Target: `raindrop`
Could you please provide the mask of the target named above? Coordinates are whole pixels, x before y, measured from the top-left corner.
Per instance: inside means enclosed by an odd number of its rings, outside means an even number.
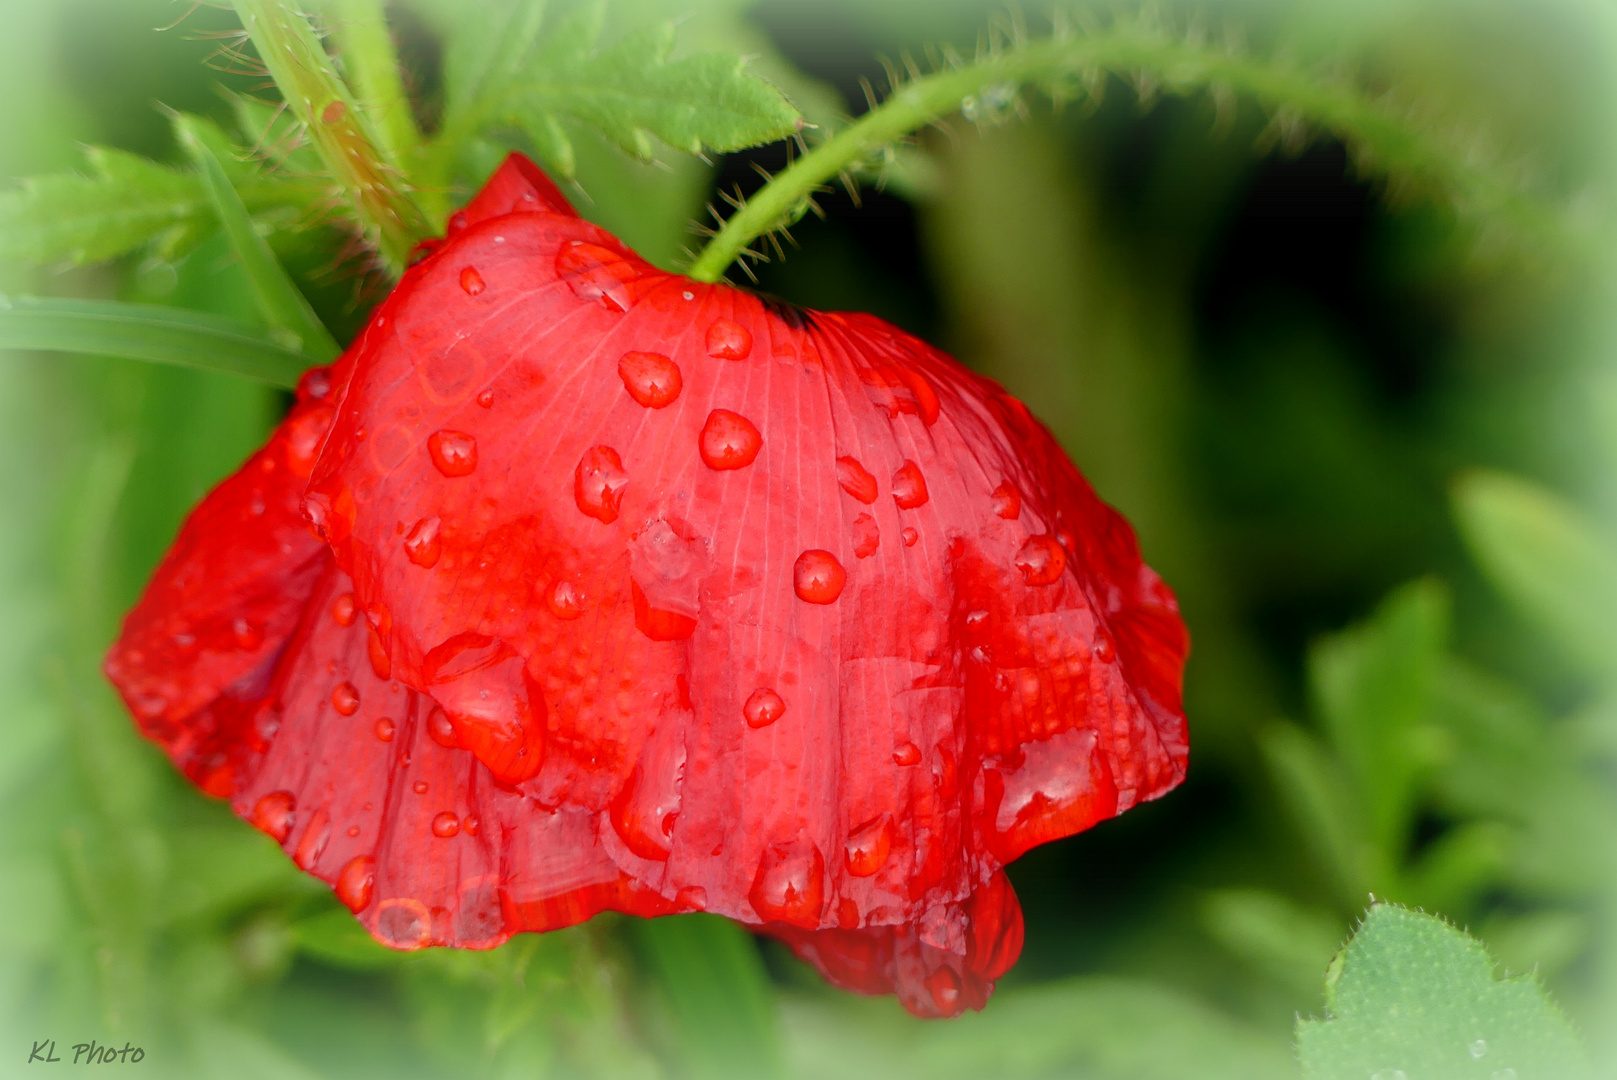
[[[322,809],[316,811],[293,854],[293,860],[301,869],[312,871],[323,854],[329,841],[331,832],[329,816],[326,810]]]
[[[469,217],[465,211],[457,211],[449,217],[446,230],[447,236],[453,236],[467,228],[469,224]]]
[[[672,403],[678,396],[682,388],[681,370],[672,359],[661,354],[631,351],[624,354],[618,365],[618,372],[629,395],[639,404],[646,407],[660,409]]]
[[[367,628],[367,655],[373,672],[378,679],[385,681],[390,679],[391,673],[391,659],[378,633],[373,629]]]
[[[494,401],[494,395],[492,391],[486,389],[477,396],[476,401],[479,406],[485,409],[491,408]]]
[[[418,781],[413,784],[413,791],[419,795],[425,795],[429,789],[428,784],[424,781]]]
[[[708,467],[718,471],[739,469],[752,464],[761,449],[762,440],[757,428],[745,417],[726,409],[715,409],[709,415],[698,438],[701,458]]]
[[[446,748],[454,749],[459,747],[459,742],[453,725],[444,711],[441,707],[434,707],[429,714],[427,725],[429,735],[434,742]]]
[[[463,432],[445,429],[434,432],[428,439],[428,449],[433,462],[440,473],[446,477],[455,478],[470,475],[477,467],[478,458],[476,442],[473,436]]]
[[[925,978],[925,983],[937,1008],[946,1016],[951,1016],[960,1011],[961,985],[958,974],[951,967],[940,967]]]
[[[459,277],[459,283],[462,290],[469,296],[476,296],[485,290],[485,282],[477,270],[470,265],[461,270]]]
[[[855,536],[854,554],[859,558],[865,558],[875,553],[879,545],[879,527],[874,517],[869,514],[859,514],[852,523]]]
[[[441,838],[449,838],[458,834],[461,826],[458,817],[452,812],[445,811],[437,814],[433,817],[431,824],[431,830],[434,836]]]
[[[1065,552],[1054,538],[1046,535],[1030,537],[1014,557],[1015,564],[1022,574],[1026,584],[1036,586],[1049,585],[1061,577],[1066,561]]]
[[[359,693],[352,683],[344,681],[336,686],[331,694],[331,703],[338,713],[344,716],[351,716],[358,710],[360,703]]]
[[[912,527],[905,527],[901,532],[901,539],[906,547],[913,547],[918,540],[919,536],[918,531]]]
[[[576,297],[588,301],[599,301],[607,308],[625,313],[633,304],[626,283],[638,276],[634,266],[619,253],[608,248],[580,241],[569,241],[555,258],[556,274],[566,281]]]
[[[357,838],[360,834],[361,830],[359,826],[354,825],[347,828],[347,836],[350,838]]]
[[[687,290],[682,293],[682,298],[686,301],[690,301],[694,299],[694,293]]]
[[[1015,520],[1020,514],[1022,500],[1019,491],[1008,480],[1000,484],[991,495],[994,505],[994,513],[1004,519]]]
[[[232,622],[232,635],[238,648],[245,650],[254,650],[262,643],[262,631],[244,618],[238,617]]]
[[[706,346],[708,354],[715,358],[737,361],[746,359],[750,354],[753,343],[752,333],[733,321],[720,319],[714,322],[709,328],[706,334]]]
[[[1477,1039],[1469,1045],[1469,1052],[1473,1058],[1479,1059],[1485,1056],[1489,1050],[1485,1039]]]
[[[824,859],[818,848],[809,842],[805,848],[766,848],[760,860],[749,895],[753,908],[765,920],[786,922],[813,928],[817,926],[824,903]]]
[[[988,619],[988,611],[979,609],[969,612],[965,619],[965,625],[969,628],[974,630],[979,629],[985,625]]]
[[[477,836],[479,831],[480,825],[479,819],[475,816],[469,815],[462,820],[461,825],[463,831],[469,836]]]
[[[708,899],[706,889],[700,886],[685,886],[678,890],[675,897],[676,903],[687,910],[702,911],[706,909]],[[691,294],[687,293],[687,299]]]
[[[766,727],[776,722],[784,715],[786,708],[785,702],[777,692],[770,688],[758,688],[750,695],[744,705],[743,712],[747,724],[754,729]]]
[[[425,947],[432,939],[431,916],[424,904],[412,898],[390,898],[379,902],[373,931],[386,944],[396,949],[411,950]]]
[[[405,553],[410,562],[424,568],[431,568],[438,562],[441,553],[440,532],[441,520],[436,516],[430,516],[417,521],[406,536],[403,543]]]
[[[914,766],[920,762],[921,756],[919,748],[911,742],[901,742],[895,749],[892,756],[894,763],[902,767]]]
[[[610,447],[598,445],[585,452],[575,471],[574,495],[576,504],[581,512],[604,523],[614,522],[618,518],[621,496],[629,480],[617,451]]]
[[[866,470],[858,460],[851,456],[843,456],[836,459],[839,486],[851,496],[867,505],[873,503],[878,495],[877,482],[874,476]]]
[[[830,604],[838,598],[844,587],[846,579],[846,572],[832,553],[823,550],[811,549],[803,552],[797,559],[794,566],[794,588],[798,597],[807,602],[819,604]]]
[[[335,886],[335,892],[338,899],[353,912],[357,913],[369,906],[373,892],[375,872],[375,859],[370,856],[358,856],[347,862],[339,873]]]
[[[1109,662],[1113,658],[1114,650],[1110,637],[1100,636],[1096,640],[1093,646],[1093,653],[1097,660],[1103,663]]]
[[[573,582],[559,578],[551,587],[547,594],[547,607],[557,618],[569,621],[581,617],[584,613],[585,596],[581,588]]]
[[[339,626],[344,627],[352,626],[357,614],[357,608],[354,594],[350,592],[341,595],[334,602],[331,608],[331,614]]]
[[[278,790],[263,796],[255,803],[250,820],[253,825],[280,843],[285,844],[295,822],[295,797],[290,791]]]
[[[379,741],[391,743],[397,730],[394,722],[390,717],[384,716],[377,720],[374,726],[375,734]]]
[[[885,814],[855,829],[846,843],[845,850],[848,872],[855,877],[867,877],[876,874],[889,859],[892,841],[892,829],[890,820]]]
[[[906,460],[894,475],[892,482],[893,496],[898,506],[903,509],[913,509],[925,504],[929,497],[926,482],[918,466],[912,461]]]

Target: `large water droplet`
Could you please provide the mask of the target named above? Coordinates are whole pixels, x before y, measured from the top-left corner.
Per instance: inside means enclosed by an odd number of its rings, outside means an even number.
[[[476,442],[473,436],[464,432],[446,429],[434,432],[428,439],[429,454],[438,471],[446,477],[452,478],[465,477],[476,470],[478,458]]]
[[[1014,520],[1020,515],[1022,498],[1019,491],[1008,480],[1000,484],[991,495],[994,513],[1005,519]]]
[[[459,283],[462,290],[469,296],[477,296],[485,290],[485,283],[479,272],[473,266],[467,266],[460,271],[459,278]]]
[[[706,345],[708,354],[716,358],[735,361],[746,359],[750,354],[753,344],[753,336],[747,329],[732,321],[721,319],[714,322],[709,328],[706,334]]]
[[[771,725],[780,719],[786,711],[786,703],[774,689],[765,687],[754,690],[747,699],[742,710],[746,721],[751,728],[758,729]]]
[[[427,725],[429,737],[437,744],[446,748],[454,749],[459,748],[459,743],[454,727],[449,718],[442,708],[435,706],[428,715]]]
[[[803,551],[794,564],[794,588],[798,597],[807,602],[818,604],[830,604],[838,598],[844,587],[846,579],[845,570],[832,553],[817,549]]]
[[[919,534],[915,528],[907,526],[901,530],[901,540],[906,547],[912,547],[918,542]]]
[[[388,681],[391,676],[391,660],[386,647],[380,635],[373,629],[367,627],[367,656],[374,674],[379,680]]]
[[[500,780],[512,786],[534,777],[544,763],[547,712],[542,693],[527,673],[524,658],[501,640],[470,632],[458,634],[430,650],[421,664],[427,690],[450,717],[460,746],[470,751]]]
[[[868,505],[874,502],[878,494],[877,482],[874,476],[866,470],[858,460],[851,456],[844,456],[836,459],[839,484],[844,491],[859,501]]]
[[[425,905],[413,898],[390,898],[380,902],[375,923],[375,933],[385,943],[396,949],[412,950],[424,947],[431,942],[431,916]]]
[[[285,843],[295,822],[295,796],[290,791],[278,790],[262,796],[254,805],[250,820],[253,825],[280,843]]]
[[[731,470],[743,468],[753,463],[761,449],[762,441],[759,431],[748,419],[730,410],[715,409],[709,415],[699,435],[699,448],[702,459],[707,466],[715,470]]]
[[[555,260],[556,271],[578,298],[588,301],[597,301],[611,310],[625,312],[633,305],[627,284],[638,276],[636,269],[622,254],[609,248],[580,241],[569,241],[562,248]]]
[[[319,808],[314,814],[303,834],[293,854],[293,860],[301,869],[312,872],[326,849],[330,839],[331,827],[328,811]]]
[[[335,884],[335,893],[340,902],[356,914],[369,906],[373,892],[375,873],[375,859],[369,855],[362,855],[349,860],[342,869]]]
[[[356,687],[350,681],[337,684],[331,695],[331,702],[336,711],[343,716],[351,716],[358,710],[360,703],[360,698]]]
[[[1066,557],[1064,550],[1053,537],[1046,535],[1030,537],[1014,557],[1014,563],[1021,572],[1027,585],[1038,586],[1051,584],[1060,578],[1065,567]]]
[[[575,502],[581,512],[604,523],[614,522],[618,518],[622,494],[629,480],[618,453],[611,447],[599,445],[587,450],[576,467],[574,490]]]
[[[817,928],[824,902],[824,859],[819,849],[812,843],[800,840],[790,847],[767,847],[760,860],[749,896],[755,910],[763,920],[785,922],[809,928]]]
[[[679,812],[685,755],[682,747],[671,756],[654,754],[648,747],[647,760],[652,763],[650,773],[644,765],[637,765],[609,808],[611,822],[618,836],[633,853],[641,858],[658,861],[668,860],[672,850],[672,834]]]
[[[627,392],[638,404],[650,408],[661,409],[672,403],[683,389],[680,369],[672,359],[661,354],[631,351],[624,354],[618,365],[618,372]]]
[[[384,716],[377,720],[374,726],[374,732],[379,741],[386,743],[392,741],[396,732],[395,722],[390,717]]]
[[[907,459],[902,466],[896,471],[892,480],[892,491],[896,504],[903,509],[912,509],[925,504],[929,497],[927,485],[918,465]]]
[[[867,877],[876,874],[889,859],[892,841],[892,826],[888,816],[884,815],[855,829],[844,846],[848,871],[854,877]]]
[[[353,592],[343,594],[336,598],[331,608],[331,614],[338,625],[345,628],[352,625],[357,615],[357,606]]]
[[[854,552],[857,558],[865,558],[875,553],[879,545],[879,527],[874,517],[869,514],[859,514],[852,523],[855,540]]]
[[[459,818],[452,812],[444,811],[435,815],[431,822],[431,830],[434,836],[441,838],[451,838],[460,832],[461,824]]]
[[[901,742],[895,749],[892,756],[894,763],[902,767],[914,766],[920,762],[921,756],[919,748],[911,742]]]
[[[557,618],[570,621],[581,617],[585,612],[585,595],[581,587],[570,581],[563,579],[557,579],[548,590],[546,600],[549,609]]]
[[[424,568],[432,568],[438,561],[441,554],[440,532],[441,520],[436,516],[430,516],[416,521],[402,543],[407,557],[411,563]]]

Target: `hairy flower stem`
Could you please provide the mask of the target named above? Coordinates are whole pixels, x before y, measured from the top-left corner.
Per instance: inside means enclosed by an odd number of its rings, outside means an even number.
[[[389,160],[358,102],[340,77],[305,17],[287,0],[234,0],[234,5],[271,76],[352,205],[366,239],[376,247],[391,273],[400,274],[415,243],[430,234],[426,219],[402,185],[397,163]]]
[[[1203,48],[1160,35],[1124,28],[1088,37],[1059,37],[1002,51],[970,65],[918,78],[896,89],[892,96],[779,173],[733,214],[700,253],[688,273],[699,281],[717,281],[755,238],[800,219],[812,195],[834,177],[865,164],[883,148],[983,95],[993,100],[981,106],[988,114],[1008,103],[1017,87],[1033,81],[1063,87],[1083,75],[1107,71],[1142,79],[1148,72],[1165,91],[1214,88],[1249,96],[1276,113],[1328,132],[1349,144],[1364,165],[1436,187],[1467,213],[1484,209],[1505,216],[1530,232],[1560,232],[1552,211],[1485,168],[1472,163],[1351,86],[1324,82],[1311,73],[1265,60]]]

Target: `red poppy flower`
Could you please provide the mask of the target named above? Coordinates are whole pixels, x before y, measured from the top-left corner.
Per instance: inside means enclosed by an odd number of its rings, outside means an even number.
[[[1187,641],[1172,594],[1141,560],[1128,524],[1102,504],[1025,406],[937,351],[869,315],[811,312],[656,270],[575,212],[531,162],[513,156],[404,279],[335,366],[306,375],[294,409],[266,446],[193,512],[111,651],[106,667],[143,728],[194,781],[280,842],[302,868],[326,881],[382,943],[490,948],[517,931],[555,929],[609,909],[645,916],[706,909],[779,937],[844,987],[897,994],[913,1013],[942,1016],[981,1006],[1022,945],[1021,913],[1001,868],[1031,846],[1079,831],[1179,783],[1187,755],[1179,688]]]

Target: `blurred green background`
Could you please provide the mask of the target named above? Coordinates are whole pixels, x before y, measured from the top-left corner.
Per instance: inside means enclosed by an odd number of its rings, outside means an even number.
[[[260,443],[286,397],[232,377],[107,359],[5,354],[0,367],[0,1075],[25,1075],[32,1041],[139,1043],[156,1075],[256,1077],[842,1076],[1291,1077],[1293,1019],[1321,1013],[1324,969],[1372,895],[1439,912],[1480,936],[1507,970],[1538,972],[1588,1040],[1602,1075],[1617,1076],[1617,386],[1617,11],[1594,0],[1255,1],[1160,8],[1176,34],[1237,35],[1253,53],[1285,52],[1304,70],[1345,72],[1557,220],[1544,229],[1509,200],[1462,199],[1360,161],[1349,148],[1236,96],[1157,94],[1148,72],[1059,110],[1036,94],[923,134],[879,189],[829,192],[792,233],[797,245],[755,270],[761,289],[810,306],[870,310],[940,345],[1025,399],[1138,531],[1147,558],[1179,593],[1195,644],[1186,687],[1193,742],[1190,780],[1167,798],[1027,855],[1009,870],[1029,922],[1025,954],[982,1016],[935,1024],[833,990],[769,941],[687,968],[672,938],[610,918],[487,953],[398,956],[373,947],[324,889],[295,871],[273,844],[192,790],[136,734],[98,671],[99,656],[189,506]],[[0,175],[19,177],[81,167],[81,142],[181,161],[160,105],[230,121],[218,84],[253,93],[265,83],[217,57],[232,12],[158,0],[4,0],[0,19]],[[974,1],[614,3],[608,25],[682,14],[681,47],[743,51],[813,119],[865,110],[861,79],[886,87],[881,60],[952,41],[967,55],[995,12]],[[580,207],[661,265],[678,266],[716,189],[754,190],[785,148],[642,166],[587,133],[577,136]],[[254,318],[246,281],[218,236],[176,260],[137,256],[78,270],[0,266],[0,292],[138,299]],[[316,232],[274,241],[342,341],[378,292]],[[432,117],[441,30],[453,6],[406,0],[389,6],[424,116]],[[754,1020],[692,1036],[704,994]]]

